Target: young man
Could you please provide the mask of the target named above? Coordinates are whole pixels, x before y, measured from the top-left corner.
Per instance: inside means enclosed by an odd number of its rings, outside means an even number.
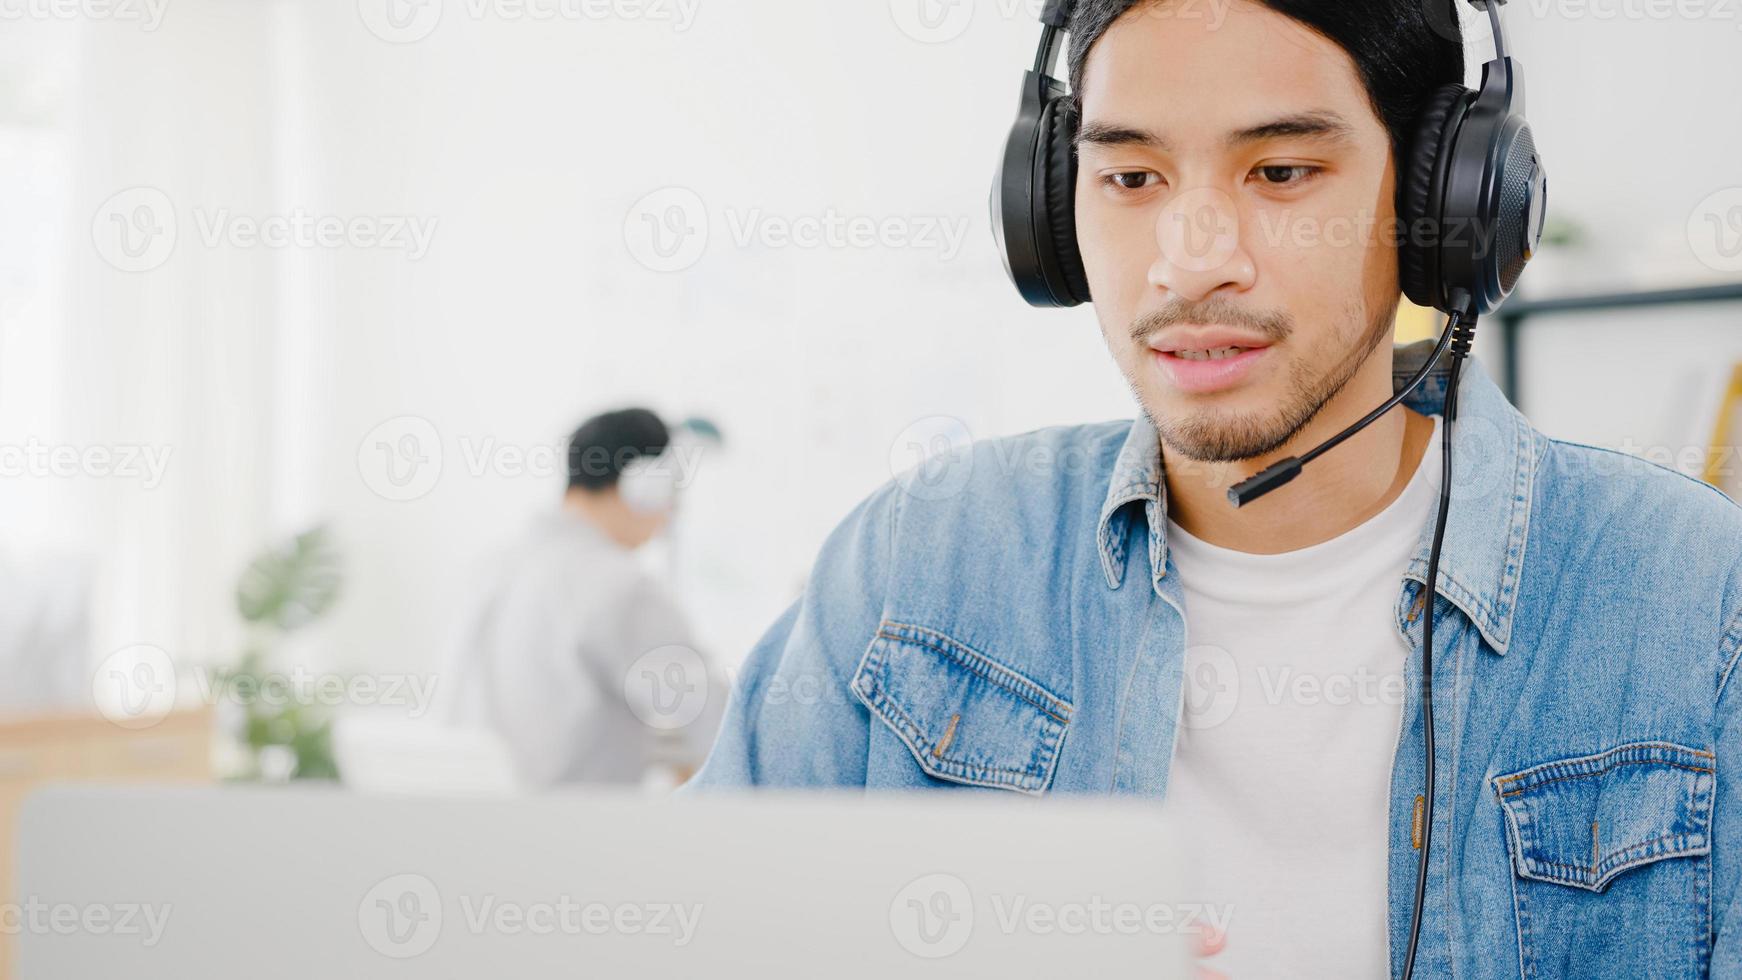
[[[1394,221],[1398,163],[1435,88],[1462,79],[1462,50],[1417,0],[1230,0],[1197,17],[1198,3],[1087,0],[1075,12],[1069,67],[1079,108],[1076,231],[1103,336],[1144,411],[1137,421],[1052,429],[977,445],[924,487],[897,479],[862,502],[826,542],[806,590],[752,653],[699,786],[978,787],[1022,793],[1121,793],[1164,799],[1202,866],[1204,900],[1234,906],[1221,968],[1234,976],[1393,976],[1401,967],[1413,904],[1420,816],[1432,821],[1418,976],[1685,976],[1742,974],[1742,906],[1737,906],[1742,737],[1730,675],[1742,646],[1742,512],[1713,488],[1624,456],[1545,438],[1471,364],[1460,381],[1450,508],[1433,605],[1437,788],[1432,814],[1418,815],[1424,772],[1420,678],[1425,576],[1441,474],[1438,440],[1446,364],[1406,401],[1265,498],[1234,510],[1226,490],[1277,460],[1314,447],[1381,404],[1431,351],[1388,344],[1400,290]],[[1190,248],[1180,237],[1207,227],[1222,246]]]
[[[667,426],[649,410],[634,408],[599,415],[579,426],[568,441],[568,484],[560,507],[534,521],[486,570],[487,584],[469,616],[443,685],[447,699],[441,718],[450,725],[493,730],[509,748],[520,783],[537,790],[561,783],[639,783],[661,767],[686,777],[700,761],[719,718],[718,697],[684,687],[706,685],[711,672],[695,647],[687,620],[665,588],[639,567],[632,553],[653,539],[670,521],[673,478],[662,458],[671,442]]]

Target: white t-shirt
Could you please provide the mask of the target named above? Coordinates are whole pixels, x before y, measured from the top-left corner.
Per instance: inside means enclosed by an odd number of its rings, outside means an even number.
[[[1231,911],[1226,949],[1207,964],[1233,977],[1382,977],[1388,975],[1387,902],[1390,783],[1404,700],[1403,668],[1410,651],[1396,629],[1394,612],[1404,572],[1436,510],[1440,477],[1440,418],[1435,416],[1434,436],[1406,489],[1385,510],[1337,538],[1283,554],[1249,554],[1207,544],[1170,521],[1166,536],[1185,590],[1186,682],[1166,804],[1185,840],[1196,900]]]

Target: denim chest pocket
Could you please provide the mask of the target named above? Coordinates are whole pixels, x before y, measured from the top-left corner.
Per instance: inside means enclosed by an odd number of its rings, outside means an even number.
[[[1493,778],[1492,783],[1504,815],[1508,849],[1516,879],[1512,888],[1521,947],[1519,956],[1525,976],[1605,975],[1701,976],[1709,953],[1711,815],[1715,790],[1713,754],[1662,740],[1626,743],[1599,753],[1556,760]]]
[[[1028,677],[938,631],[914,625],[884,622],[869,646],[851,683],[855,695],[902,740],[926,775],[946,781],[1039,794],[1049,787],[1074,707]]]

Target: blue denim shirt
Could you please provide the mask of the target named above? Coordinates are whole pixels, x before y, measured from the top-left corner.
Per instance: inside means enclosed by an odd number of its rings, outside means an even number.
[[[1712,487],[1621,453],[1549,439],[1534,429],[1473,362],[1465,365],[1455,437],[1451,507],[1435,601],[1434,681],[1438,779],[1419,969],[1422,975],[1666,977],[1742,976],[1742,846],[1742,729],[1730,680],[1742,645],[1742,510]],[[1141,420],[1049,429],[983,443],[890,482],[861,503],[826,540],[803,596],[777,620],[747,660],[713,751],[693,786],[953,788],[1018,793],[1116,793],[1164,799],[1182,700],[1186,609],[1165,536],[1165,491],[1156,431]],[[1407,938],[1417,861],[1412,829],[1423,776],[1419,673],[1430,522],[1398,584],[1394,626],[1412,649],[1390,793],[1389,929],[1394,976]],[[1447,383],[1443,363],[1406,404],[1437,415]],[[1399,383],[1423,361],[1430,343],[1397,349]]]

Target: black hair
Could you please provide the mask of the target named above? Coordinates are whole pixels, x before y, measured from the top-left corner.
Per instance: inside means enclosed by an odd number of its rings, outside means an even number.
[[[629,408],[596,416],[581,424],[571,435],[567,449],[569,489],[603,490],[615,486],[627,466],[637,458],[658,456],[669,446],[670,436],[666,425],[651,411],[641,408]]]
[[[1336,43],[1348,53],[1360,73],[1372,105],[1391,136],[1394,162],[1399,166],[1407,157],[1417,117],[1441,85],[1464,82],[1464,51],[1455,0],[1255,0]],[[1078,0],[1071,20],[1068,58],[1070,83],[1079,111],[1083,69],[1091,48],[1112,24],[1134,7],[1179,2],[1189,5],[1225,3],[1230,0]]]

